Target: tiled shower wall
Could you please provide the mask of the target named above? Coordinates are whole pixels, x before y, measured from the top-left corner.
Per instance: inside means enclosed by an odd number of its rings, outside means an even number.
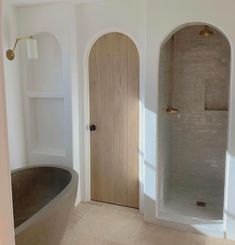
[[[203,26],[191,26],[178,31],[175,35],[174,83],[173,106],[180,110],[179,116],[175,115],[162,116],[162,118],[168,118],[159,120],[159,127],[164,124],[169,129],[163,129],[159,134],[162,147],[159,147],[159,155],[164,156],[163,168],[170,173],[163,176],[168,176],[165,181],[168,181],[167,188],[165,191],[165,198],[170,199],[177,199],[176,202],[189,202],[194,205],[198,201],[205,201],[209,208],[222,210],[223,206],[225,167],[225,155],[227,143],[228,103],[228,98],[230,70],[230,48],[229,44],[223,35],[215,31],[215,35],[208,37],[201,37],[199,33]],[[164,90],[163,83],[167,81],[167,75],[165,73],[160,80],[159,109],[162,105],[163,97],[169,96]],[[170,160],[166,156],[167,154],[164,145],[169,151]],[[164,72],[168,72],[166,67]],[[161,117],[161,110],[159,114]]]

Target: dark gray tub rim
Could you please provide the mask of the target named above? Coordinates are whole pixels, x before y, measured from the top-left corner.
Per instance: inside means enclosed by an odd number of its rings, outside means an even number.
[[[26,221],[15,229],[15,236],[16,236],[25,230],[26,230],[29,226],[36,222],[33,222],[41,219],[40,218],[45,216],[52,207],[63,197],[65,197],[69,194],[71,190],[71,186],[75,185],[76,187],[78,184],[78,174],[74,169],[60,165],[50,164],[41,164],[39,165],[33,165],[17,169],[16,169],[10,172],[13,174],[22,171],[30,169],[41,168],[53,168],[65,170],[71,174],[71,179],[67,186],[53,199]]]

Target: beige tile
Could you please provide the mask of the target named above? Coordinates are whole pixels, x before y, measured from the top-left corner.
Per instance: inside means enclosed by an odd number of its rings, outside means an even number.
[[[205,239],[205,245],[235,245],[235,241],[233,241],[222,239],[218,239],[207,237]]]
[[[109,240],[110,236],[112,238],[116,236],[117,232],[117,231],[122,232],[122,231],[128,234],[127,230],[135,218],[136,216],[131,213],[123,212],[114,209],[103,207],[95,207],[89,210],[89,211],[83,219],[81,219],[76,227],[78,230],[84,234],[89,234],[93,236],[106,238]]]
[[[119,243],[111,241],[106,240],[100,245],[124,245],[121,243]]]
[[[187,234],[188,233],[178,232],[173,231],[171,232],[165,233],[163,238],[162,239],[161,244],[164,245],[204,245],[204,237],[199,235]]]
[[[199,235],[195,235],[177,231],[170,229],[160,227],[160,226],[148,224],[144,224],[137,235],[133,244],[138,245],[154,245],[158,244],[165,245],[172,245],[170,244],[179,245],[204,245],[204,237]]]
[[[133,244],[133,243],[141,228],[143,222],[141,221],[140,221],[139,217],[134,216],[130,217],[121,216],[116,222],[116,224],[114,228],[110,233],[105,236],[106,239],[120,243],[125,244]]]
[[[159,241],[159,237],[161,237],[164,233],[163,234],[164,229],[156,225],[148,224],[150,223],[145,223],[143,222],[135,237],[135,238],[132,244],[134,245],[148,244],[150,245],[155,244]]]
[[[143,217],[136,211],[128,208],[93,202],[90,202],[85,204],[81,204],[75,209],[70,221],[70,225],[69,225],[61,245],[130,245],[235,245],[235,242],[210,238],[199,235],[181,232],[151,224],[143,222]]]
[[[105,203],[94,201],[90,201],[86,203],[92,206],[98,207],[102,207],[104,204]]]
[[[101,238],[94,237],[89,235],[82,234],[78,232],[74,231],[73,233],[70,233],[69,237],[67,233],[67,236],[66,234],[61,244],[62,245],[100,245],[102,244],[104,240]]]

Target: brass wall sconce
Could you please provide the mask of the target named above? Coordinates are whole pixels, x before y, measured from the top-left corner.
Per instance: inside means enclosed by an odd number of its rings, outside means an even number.
[[[13,61],[15,58],[15,50],[19,41],[26,40],[27,40],[27,46],[28,58],[31,59],[37,59],[37,40],[32,37],[34,36],[24,36],[26,37],[22,37],[16,38],[15,44],[13,49],[10,49],[6,51],[6,55],[8,59],[8,60]]]

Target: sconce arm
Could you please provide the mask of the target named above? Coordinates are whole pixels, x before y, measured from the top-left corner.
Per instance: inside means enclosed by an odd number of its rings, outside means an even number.
[[[24,36],[26,37],[22,37],[16,38],[16,39],[13,50],[14,52],[19,41],[27,39],[31,39],[34,37],[32,36]]]

